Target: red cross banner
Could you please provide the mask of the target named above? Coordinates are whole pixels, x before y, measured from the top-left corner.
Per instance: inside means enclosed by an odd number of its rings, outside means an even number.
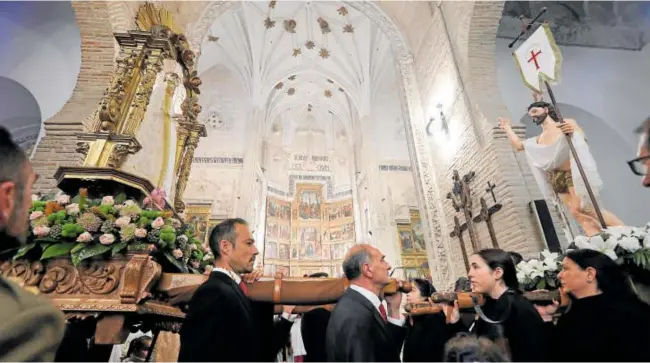
[[[560,51],[555,41],[549,26],[545,23],[539,27],[536,31],[513,52],[513,56],[522,76],[524,82],[527,87],[536,92],[542,92],[545,80],[551,83],[558,83],[562,60]]]

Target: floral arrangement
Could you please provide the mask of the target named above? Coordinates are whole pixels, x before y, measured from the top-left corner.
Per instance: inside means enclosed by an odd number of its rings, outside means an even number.
[[[609,227],[597,235],[591,237],[581,236],[575,238],[569,249],[590,249],[599,251],[608,256],[622,266],[638,270],[639,268],[646,271],[650,271],[650,222],[644,227],[631,227],[627,226]]]
[[[545,289],[554,289],[560,286],[558,275],[560,268],[560,263],[559,254],[545,250],[540,253],[540,258],[534,258],[521,262],[516,266],[517,272],[517,278],[521,286],[525,291],[529,291]]]
[[[208,269],[214,259],[208,248],[204,248],[199,240],[194,238],[192,230],[173,217],[172,212],[162,210],[160,199],[165,197],[160,191],[153,193],[145,205],[140,205],[133,200],[127,200],[126,195],[106,196],[100,199],[90,199],[86,189],[80,189],[79,194],[73,198],[68,195],[60,194],[53,199],[33,197],[29,215],[31,227],[28,243],[16,252],[14,259],[40,251],[40,260],[57,257],[70,257],[75,266],[88,258],[101,255],[112,256],[128,251],[149,253],[159,260],[165,259],[180,271],[200,273]]]

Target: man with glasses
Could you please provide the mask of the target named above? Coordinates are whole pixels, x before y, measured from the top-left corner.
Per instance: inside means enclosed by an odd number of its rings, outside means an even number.
[[[642,184],[646,187],[650,187],[650,177],[648,174],[648,170],[650,167],[650,117],[648,117],[639,128],[636,129],[636,133],[640,134],[639,146],[636,159],[628,161],[628,163],[633,173],[642,177]]]

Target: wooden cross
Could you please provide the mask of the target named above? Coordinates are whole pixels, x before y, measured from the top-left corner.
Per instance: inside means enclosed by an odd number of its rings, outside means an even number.
[[[461,225],[457,216],[454,216],[454,230],[450,233],[450,237],[454,238],[458,236],[460,244],[463,258],[466,269],[466,271],[469,271],[469,265],[467,252],[463,238],[463,231],[467,229],[467,222]]]
[[[449,192],[446,197],[452,201],[452,204],[457,213],[462,210],[465,217],[467,228],[472,246],[474,252],[479,250],[478,241],[475,231],[473,227],[471,190],[470,189],[469,184],[476,174],[474,172],[470,172],[465,175],[461,179],[457,170],[454,170],[452,178],[454,182],[452,192]]]
[[[502,205],[500,203],[496,203],[496,199],[494,193],[494,188],[497,186],[488,182],[488,187],[485,192],[490,192],[495,203],[494,205],[488,208],[485,200],[482,196],[480,199],[480,203],[481,207],[479,215],[472,220],[476,223],[479,223],[485,221],[487,225],[489,234],[494,248],[500,248],[497,241],[496,234],[492,222],[492,215],[502,209]]]

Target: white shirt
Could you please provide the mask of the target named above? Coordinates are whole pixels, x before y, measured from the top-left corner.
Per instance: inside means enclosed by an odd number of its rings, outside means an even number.
[[[216,272],[220,272],[232,278],[236,283],[238,285],[240,284],[242,280],[240,276],[238,274],[231,270],[227,270],[223,268],[219,267],[215,267],[212,271],[212,273]],[[291,322],[294,322],[296,316],[295,315],[291,315],[283,312],[282,317]]]
[[[379,311],[379,307],[382,303],[377,295],[366,289],[362,287],[357,285],[352,284],[348,287],[358,292],[372,303],[375,308]],[[388,322],[398,326],[403,326],[406,318],[397,319],[389,316],[387,318]],[[387,312],[388,311],[387,306],[383,305]]]
[[[301,356],[306,355],[306,351],[301,334],[301,319],[297,319],[291,328],[290,333],[291,341],[291,345],[293,349],[293,356]]]

